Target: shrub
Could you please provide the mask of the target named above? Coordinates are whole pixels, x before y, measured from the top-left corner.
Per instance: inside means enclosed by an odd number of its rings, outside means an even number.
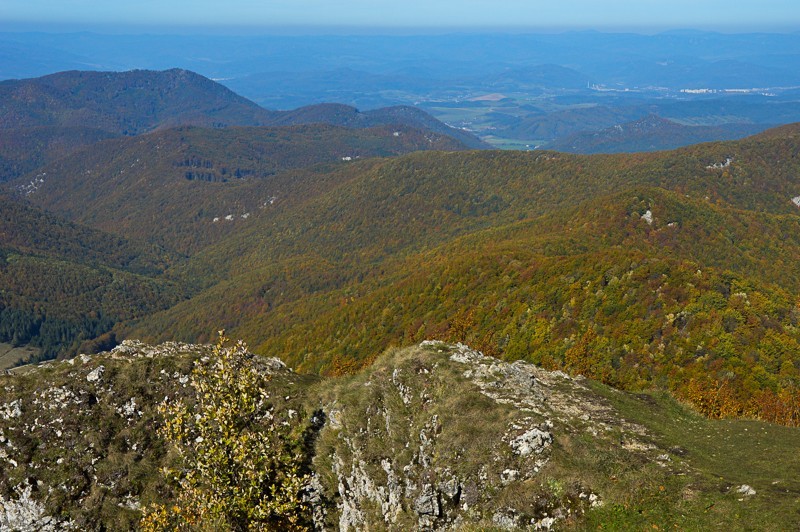
[[[195,393],[194,402],[181,400],[172,403],[166,401],[158,408],[164,419],[159,431],[178,455],[179,469],[164,472],[177,483],[177,494],[172,504],[152,506],[145,511],[141,524],[143,530],[273,530],[299,530],[307,528],[309,509],[302,496],[308,479],[302,472],[301,427],[278,410],[271,400],[268,391],[269,374],[256,368],[254,357],[241,341],[232,346],[220,331],[220,337],[211,357],[198,361],[189,381]]]

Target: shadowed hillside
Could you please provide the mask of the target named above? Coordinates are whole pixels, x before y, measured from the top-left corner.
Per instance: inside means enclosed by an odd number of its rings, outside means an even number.
[[[229,233],[239,225],[252,223],[249,219],[268,214],[276,204],[284,202],[312,187],[320,188],[328,179],[321,177],[300,178],[286,172],[307,173],[304,169],[320,165],[312,174],[347,174],[347,168],[361,159],[392,156],[418,150],[462,150],[464,146],[450,137],[400,126],[358,129],[319,124],[276,128],[177,128],[135,137],[109,140],[10,182],[10,187],[34,203],[75,221],[128,237],[150,239],[175,250],[190,252]]]
[[[174,255],[149,244],[131,242],[119,237],[68,222],[7,196],[0,196],[0,284],[4,287],[0,296],[0,342],[7,342],[15,346],[31,345],[40,349],[36,356],[46,359],[58,355],[75,354],[77,350],[92,351],[113,347],[116,343],[111,329],[120,322],[142,317],[175,304],[182,296],[182,291],[173,283],[157,278],[178,259]]]
[[[40,167],[59,159],[94,143],[114,137],[114,134],[97,129],[85,127],[40,126],[36,127],[15,129],[0,129],[0,182],[7,181],[30,172]]]

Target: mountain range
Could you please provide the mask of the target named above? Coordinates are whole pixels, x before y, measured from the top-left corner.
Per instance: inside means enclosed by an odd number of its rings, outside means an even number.
[[[248,342],[254,355],[236,348],[271,387],[252,395],[271,400],[268,419],[290,426],[299,470],[318,473],[312,492],[322,513],[303,518],[330,527],[524,526],[710,527],[766,524],[794,528],[797,482],[784,474],[796,456],[796,428],[800,423],[800,150],[800,123],[783,126],[740,139],[665,149],[674,138],[706,138],[710,126],[690,126],[647,115],[597,134],[572,136],[573,149],[613,152],[612,146],[659,148],[657,153],[574,154],[549,150],[505,151],[487,149],[474,137],[413,108],[397,107],[362,112],[338,103],[269,112],[207,79],[179,69],[163,72],[69,73],[3,84],[3,178],[0,211],[0,343],[37,350],[28,363],[0,378],[0,454],[13,467],[0,470],[0,528],[18,513],[37,525],[131,528],[152,503],[175,500],[176,483],[158,475],[177,458],[154,427],[164,425],[157,402],[166,396],[189,401],[202,366],[221,353],[205,345],[222,331]],[[736,468],[744,462],[752,480]]]
[[[413,35],[379,36],[354,35],[300,36],[278,35],[261,36],[181,35],[119,35],[0,32],[0,79],[27,78],[62,70],[126,71],[133,69],[186,69],[197,72],[264,107],[281,111],[337,101],[365,111],[397,106],[416,106],[457,129],[465,129],[498,148],[540,147],[566,134],[604,129],[655,114],[666,119],[697,126],[756,125],[762,128],[800,121],[796,61],[800,48],[800,39],[792,33],[731,34],[695,31],[646,34],[587,32],[556,33]],[[255,124],[226,119],[219,123]],[[695,142],[688,134],[682,145]],[[709,140],[727,140],[729,134]],[[207,115],[219,114],[215,107]]]
[[[161,312],[113,322],[114,335],[202,342],[220,326],[251,342],[259,353],[278,352],[300,370],[329,373],[353,371],[389,345],[435,337],[477,342],[485,352],[575,371],[627,389],[660,384],[682,397],[725,383],[735,390],[724,406],[736,414],[781,417],[792,401],[797,370],[790,294],[798,285],[796,233],[797,162],[795,158],[796,126],[733,143],[702,144],[672,152],[591,157],[552,152],[457,152],[466,146],[455,140],[401,127],[359,129],[314,125],[283,128],[176,128],[102,142],[7,183],[38,208],[133,242],[147,242],[179,258],[152,282],[165,281],[182,290],[180,300],[165,298]],[[324,106],[342,122],[365,120],[343,106]],[[747,371],[755,364],[764,370],[763,378],[754,381]],[[763,360],[764,342],[773,342],[778,352]],[[652,118],[641,125],[662,130],[670,125]],[[696,287],[688,292],[669,288],[689,283]],[[638,323],[635,336],[620,324]],[[664,281],[645,282],[656,270]],[[605,295],[607,284],[616,278],[617,288]],[[309,337],[320,339],[311,350],[306,343]],[[718,326],[730,337],[723,345]],[[771,304],[752,305],[751,297]],[[705,272],[691,281],[693,271]]]
[[[268,111],[219,84],[192,72],[178,69],[160,72],[135,70],[123,73],[75,71],[63,72],[38,78],[0,81],[0,162],[0,181],[21,175],[100,140],[120,136],[130,136],[172,127],[192,125],[213,128],[232,126],[278,126],[326,124],[355,128],[402,126],[454,137],[472,149],[489,147],[470,133],[447,126],[421,110],[404,106],[360,112],[352,107],[341,105],[314,105],[292,111]]]

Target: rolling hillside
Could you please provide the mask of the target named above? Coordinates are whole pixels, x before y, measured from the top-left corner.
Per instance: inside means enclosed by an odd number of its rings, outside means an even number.
[[[277,128],[177,128],[135,137],[109,140],[8,183],[10,188],[23,194],[32,202],[71,220],[127,237],[147,239],[183,253],[191,252],[230,233],[237,226],[252,223],[249,219],[268,214],[276,204],[291,201],[296,194],[305,194],[308,186],[320,187],[328,178],[301,179],[288,171],[307,173],[316,165],[325,165],[312,173],[347,174],[347,168],[363,158],[392,156],[417,150],[460,150],[466,147],[448,136],[398,126],[363,129],[354,129],[325,125],[308,125]]]
[[[584,131],[561,137],[545,146],[553,150],[587,154],[600,153],[640,152],[666,150],[703,142],[738,139],[761,132],[766,126],[751,124],[729,124],[714,126],[688,126],[664,119],[656,115],[650,115],[641,119],[597,131]]]
[[[795,424],[798,374],[795,292],[800,286],[797,207],[791,200],[797,193],[796,126],[779,137],[755,137],[736,143],[713,143],[665,153],[590,157],[548,153],[419,153],[360,166],[361,172],[290,208],[281,210],[200,253],[173,274],[193,278],[213,270],[222,280],[193,298],[138,324],[131,335],[158,338],[205,339],[212,326],[224,326],[265,353],[278,353],[300,369],[333,373],[351,371],[370,362],[369,352],[430,337],[467,340],[500,357],[525,359],[583,374],[629,389],[664,387],[717,415],[755,415]],[[733,393],[722,404],[700,405],[721,386]],[[322,339],[309,349],[308,338]]]

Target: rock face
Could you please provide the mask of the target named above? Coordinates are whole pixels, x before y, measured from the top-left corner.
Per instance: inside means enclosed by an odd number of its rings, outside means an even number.
[[[307,494],[314,507],[314,524],[319,529],[362,530],[455,530],[466,526],[511,529],[548,529],[562,521],[575,521],[589,509],[603,504],[604,493],[581,476],[567,475],[552,462],[565,463],[571,437],[653,462],[660,451],[647,444],[645,430],[620,418],[619,414],[580,380],[520,362],[510,363],[487,357],[463,345],[425,342],[418,346],[384,353],[370,368],[350,378],[325,380],[295,374],[277,359],[253,358],[259,369],[270,374],[270,394],[308,423],[308,466],[312,475]],[[136,526],[142,508],[170,493],[169,482],[159,473],[170,458],[154,429],[158,424],[157,404],[192,392],[187,383],[193,361],[210,355],[210,347],[171,343],[155,346],[126,341],[111,352],[48,364],[0,378],[0,456],[5,467],[0,470],[0,529],[121,529]]]
[[[46,532],[60,530],[69,530],[75,528],[73,522],[60,520],[52,516],[46,515],[46,510],[43,504],[31,497],[31,487],[27,486],[18,492],[16,498],[4,499],[0,497],[0,530],[12,530],[18,532]]]
[[[620,420],[609,406],[588,398],[593,395],[579,382],[560,372],[549,372],[522,362],[511,364],[487,357],[463,345],[450,346],[439,342],[424,342],[419,347],[387,354],[362,375],[323,393],[322,409],[328,420],[320,435],[314,463],[329,500],[337,501],[325,525],[343,530],[385,529],[456,530],[467,524],[505,528],[548,529],[561,519],[577,516],[603,501],[591,488],[577,484],[552,490],[538,477],[554,451],[554,433],[567,430],[582,430],[596,437],[619,428]],[[624,424],[630,447],[648,448],[637,440],[645,431],[632,424]]]

